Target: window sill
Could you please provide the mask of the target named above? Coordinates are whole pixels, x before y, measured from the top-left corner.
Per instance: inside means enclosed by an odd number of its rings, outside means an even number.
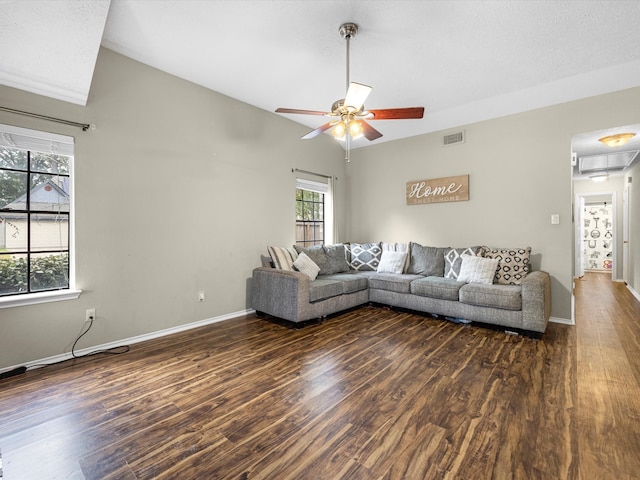
[[[12,307],[25,306],[58,301],[77,299],[83,291],[74,289],[70,290],[53,291],[20,295],[11,296],[3,298],[0,298],[0,309]]]

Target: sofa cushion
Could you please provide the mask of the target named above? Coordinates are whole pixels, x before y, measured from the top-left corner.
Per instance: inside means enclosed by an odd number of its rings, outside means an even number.
[[[448,248],[444,248],[425,246],[412,242],[410,252],[410,263],[406,273],[411,274],[416,274],[426,276],[433,276],[444,277],[444,254]]]
[[[344,272],[346,273],[341,273],[324,276],[321,278],[329,280],[334,280],[342,282],[343,288],[342,293],[347,294],[368,289],[368,281],[366,276],[360,274],[350,273]]]
[[[460,288],[459,295],[459,301],[466,304],[478,306],[489,307],[511,310],[522,310],[522,287],[517,285],[505,285],[470,283]]]
[[[347,244],[347,255],[349,266],[352,269],[358,271],[376,271],[380,261],[382,251],[379,243],[366,243],[362,244],[356,243]]]
[[[460,270],[457,281],[467,283],[476,283],[493,284],[495,273],[498,266],[498,260],[494,259],[468,255],[463,255]]]
[[[444,254],[445,267],[444,277],[450,279],[457,279],[460,269],[462,261],[462,255],[483,256],[483,249],[479,246],[473,246],[475,247],[457,248],[449,248]]]
[[[268,246],[267,249],[275,268],[284,270],[288,270],[293,271],[293,262],[297,259],[298,253],[294,248],[288,247],[278,247]]]
[[[453,279],[430,276],[431,277],[421,278],[412,282],[411,281],[410,292],[415,295],[446,300],[458,301],[460,288],[465,285],[465,284]]]
[[[486,258],[494,258],[499,260],[499,265],[495,275],[495,283],[506,285],[520,285],[530,270],[530,259],[531,247],[519,248],[495,248],[483,247],[483,253]]]
[[[404,252],[388,251],[383,250],[381,256],[380,262],[377,269],[377,272],[382,273],[389,273],[402,274],[405,266],[406,260],[408,256],[408,252]]]
[[[412,282],[423,277],[421,275],[403,274],[377,273],[369,276],[369,287],[371,288],[389,291],[399,293],[410,293],[411,289],[411,282]]]
[[[303,252],[298,255],[298,258],[294,261],[293,266],[295,269],[309,276],[310,280],[315,280],[318,275],[320,268]]]
[[[327,279],[323,277],[320,277],[310,283],[309,297],[309,301],[313,303],[322,300],[338,296],[343,294],[343,282],[333,279]]]

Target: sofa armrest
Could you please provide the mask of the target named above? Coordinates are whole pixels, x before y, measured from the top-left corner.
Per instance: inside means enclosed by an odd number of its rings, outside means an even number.
[[[546,329],[550,317],[551,307],[551,287],[550,276],[547,272],[541,271],[535,271],[528,274],[522,281],[522,300],[523,328],[526,330],[543,333]]]
[[[280,318],[296,322],[304,316],[309,306],[310,279],[307,275],[296,271],[291,271],[265,267],[261,267],[253,269],[252,280],[252,307],[258,312],[262,312]]]

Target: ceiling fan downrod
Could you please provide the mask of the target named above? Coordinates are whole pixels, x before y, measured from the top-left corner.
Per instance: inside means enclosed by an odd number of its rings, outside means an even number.
[[[351,38],[356,36],[358,28],[357,24],[349,22],[341,25],[339,29],[339,33],[346,42],[346,88],[348,91],[350,84],[350,42]],[[350,164],[350,149],[351,137],[348,130],[345,137],[346,142],[345,159]],[[347,130],[349,128],[350,119],[343,119],[343,121]]]
[[[354,23],[344,23],[339,27],[339,32],[342,37],[346,42],[346,89],[348,90],[350,83],[350,38],[355,37],[358,31],[358,25]]]

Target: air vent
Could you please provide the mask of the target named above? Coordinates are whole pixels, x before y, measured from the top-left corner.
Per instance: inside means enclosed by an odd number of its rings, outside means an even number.
[[[607,171],[611,172],[622,171],[629,167],[633,162],[639,152],[637,149],[632,151],[620,152],[610,154],[594,155],[579,157],[579,169],[580,173],[585,174],[602,171]]]
[[[453,133],[445,135],[442,138],[442,142],[443,146],[447,146],[455,144],[463,143],[465,142],[465,138],[464,131],[460,131],[460,132]]]

